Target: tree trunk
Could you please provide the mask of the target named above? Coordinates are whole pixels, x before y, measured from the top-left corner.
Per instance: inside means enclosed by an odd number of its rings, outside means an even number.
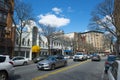
[[[48,52],[50,56],[51,54],[51,48],[50,43],[50,39],[48,37]]]
[[[22,33],[20,33],[20,39],[18,49],[18,56],[20,56],[21,52],[21,45],[22,37]]]
[[[120,3],[119,5],[120,1],[120,0],[114,0],[114,21],[116,29],[117,38],[116,45],[116,55],[120,55],[119,52],[120,54]]]

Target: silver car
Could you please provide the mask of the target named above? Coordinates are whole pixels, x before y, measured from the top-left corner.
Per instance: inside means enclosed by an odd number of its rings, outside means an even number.
[[[77,52],[73,57],[73,61],[84,60],[86,59],[84,53],[80,52]]]
[[[8,55],[0,55],[0,80],[8,80],[14,76],[14,70],[13,63],[10,59]]]
[[[24,57],[20,56],[15,56],[17,57],[13,57],[12,62],[13,60],[14,66],[23,65],[27,65],[29,61],[27,61],[29,60]]]
[[[67,60],[63,57],[65,56],[49,56],[48,58],[44,60],[37,63],[37,67],[40,71],[40,69],[49,70],[49,69],[53,70],[58,67],[65,66],[67,65]]]

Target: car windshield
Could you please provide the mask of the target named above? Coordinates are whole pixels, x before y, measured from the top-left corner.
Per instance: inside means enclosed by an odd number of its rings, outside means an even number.
[[[55,57],[51,56],[50,56],[46,59],[49,60],[53,60],[51,61],[55,60]]]
[[[0,62],[4,62],[6,57],[0,56]]]
[[[76,53],[76,55],[82,55],[82,53]]]

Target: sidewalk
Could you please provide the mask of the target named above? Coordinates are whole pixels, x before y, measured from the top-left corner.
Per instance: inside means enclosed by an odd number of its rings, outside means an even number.
[[[29,64],[33,64],[34,63],[33,60],[29,60],[28,63]]]

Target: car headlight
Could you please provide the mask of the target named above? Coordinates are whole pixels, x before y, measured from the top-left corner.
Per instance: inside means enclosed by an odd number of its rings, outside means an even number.
[[[79,56],[79,59],[83,58],[81,57],[83,56]]]
[[[44,64],[44,66],[49,66],[49,64]]]

